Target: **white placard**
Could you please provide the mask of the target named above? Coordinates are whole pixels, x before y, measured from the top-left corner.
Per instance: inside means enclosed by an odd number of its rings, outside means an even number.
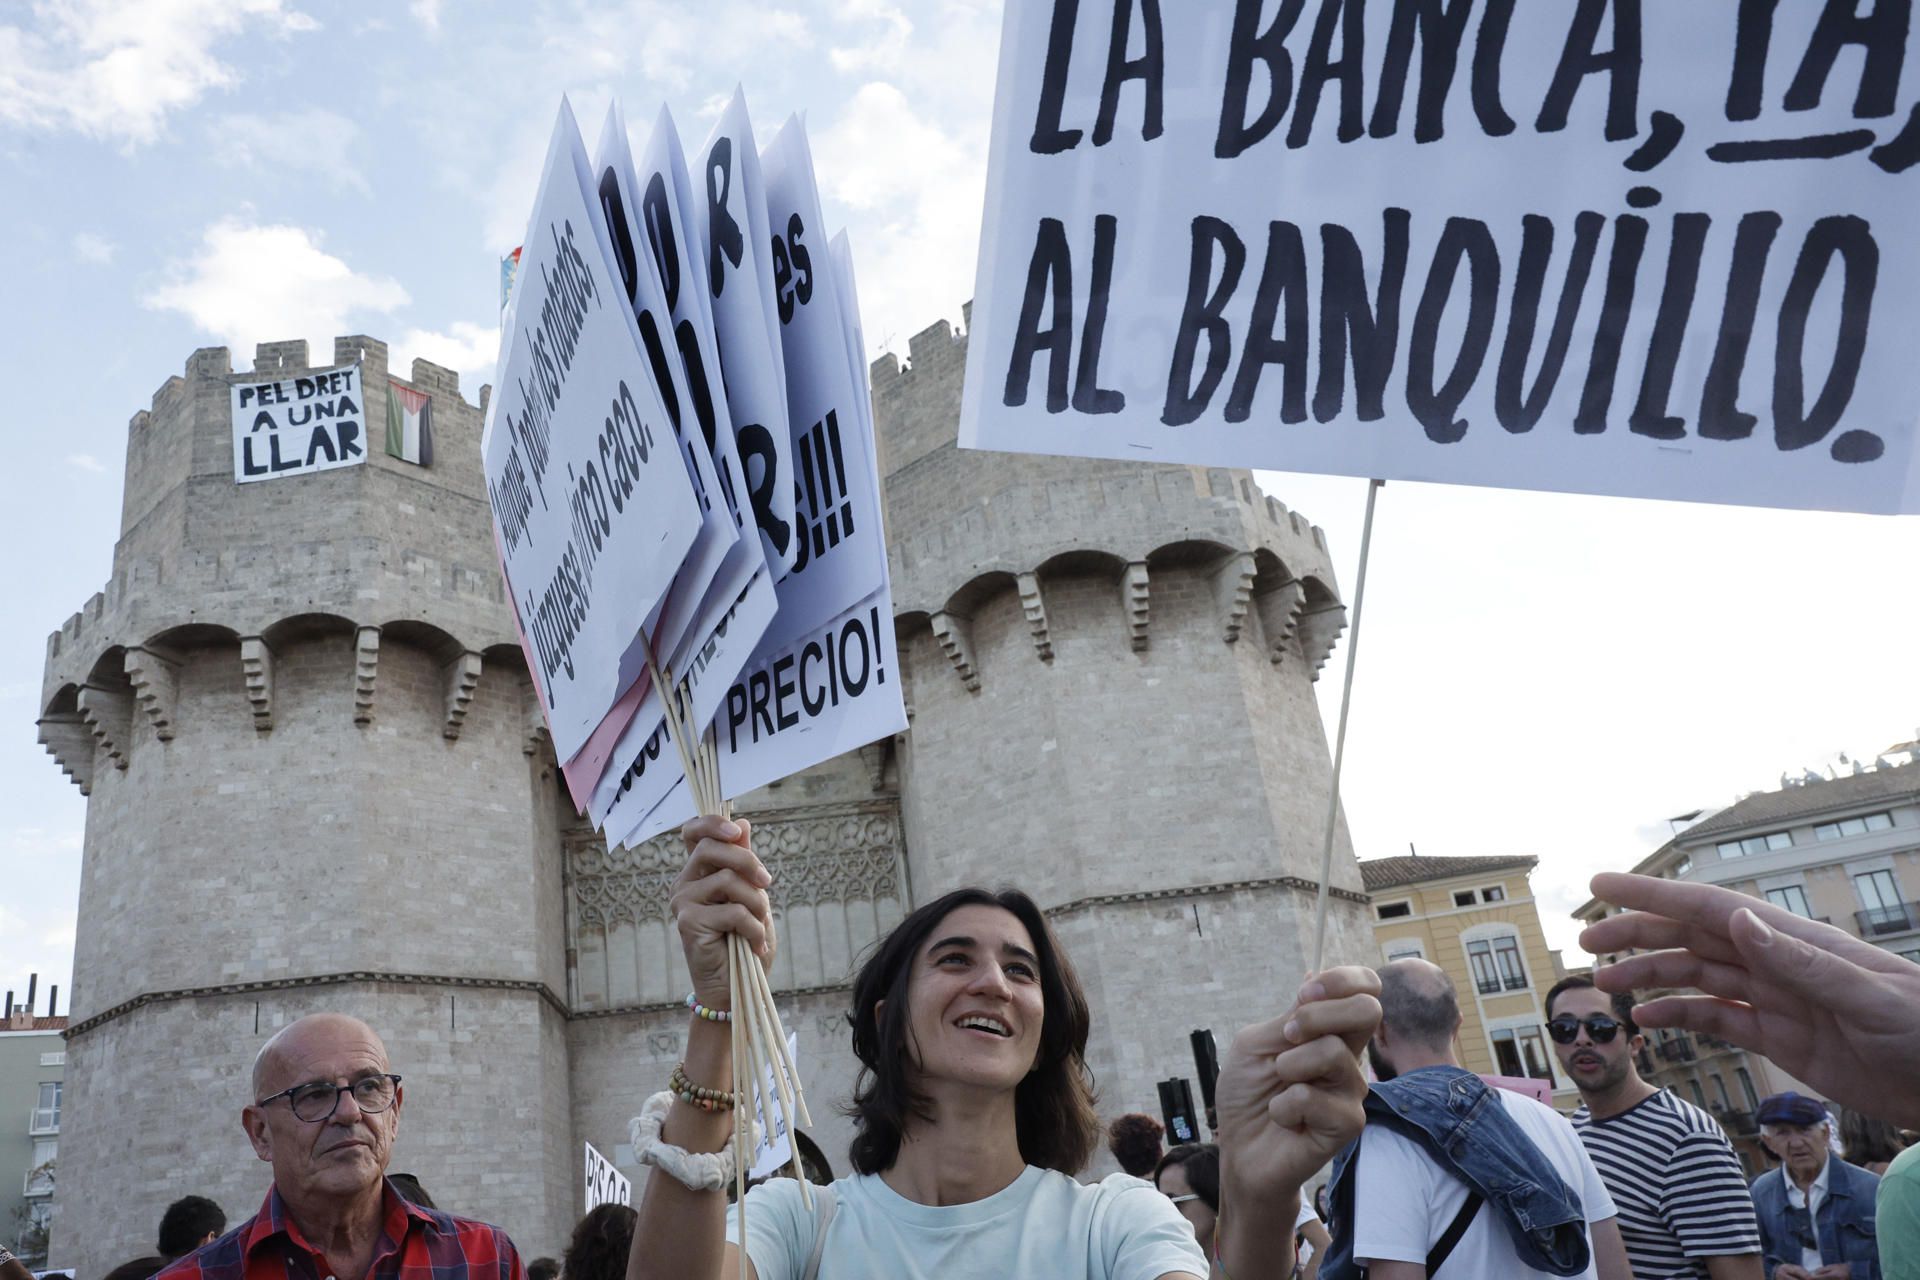
[[[358,363],[277,379],[243,379],[230,384],[234,482],[248,483],[363,464],[367,457],[365,398]]]
[[[605,717],[634,674],[621,661],[657,606],[701,528],[701,516],[667,417],[632,335],[634,324],[595,210],[587,202],[592,179],[571,110],[562,103],[503,336],[501,388],[491,401],[483,451],[499,550],[558,759],[569,761]]]
[[[1920,510],[1920,363],[1910,354],[1920,239],[1909,233],[1920,150],[1919,77],[1899,74],[1919,36],[1904,5],[1691,3],[1635,4],[1564,0],[1448,5],[1196,0],[1175,10],[1134,0],[1007,0],[960,438],[962,446],[1774,506],[1889,512]]]
[[[585,1212],[590,1212],[601,1204],[632,1205],[630,1180],[624,1175],[590,1143],[585,1143]]]
[[[759,1135],[748,1177],[756,1180],[772,1175],[791,1158],[793,1148],[789,1118],[784,1105],[778,1099],[778,1063],[769,1061],[764,1079],[764,1091],[756,1101],[755,1119]],[[788,1032],[786,1038],[788,1058],[797,1064],[797,1033]],[[770,1125],[763,1102],[772,1098],[776,1118]],[[790,1089],[798,1086],[796,1081],[789,1084]]]
[[[765,554],[779,581],[790,572],[796,555],[794,481],[784,373],[772,307],[772,258],[759,160],[743,93],[738,90],[699,154],[699,169],[691,185],[702,194],[705,214],[692,217],[693,236],[705,257],[705,273],[727,401],[750,504],[763,538]]]

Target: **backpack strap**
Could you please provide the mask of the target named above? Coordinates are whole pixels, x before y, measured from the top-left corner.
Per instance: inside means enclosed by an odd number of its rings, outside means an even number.
[[[1436,1275],[1440,1267],[1450,1256],[1473,1221],[1484,1201],[1479,1191],[1469,1187],[1467,1198],[1446,1230],[1430,1252],[1426,1261],[1426,1275],[1430,1278]]]
[[[816,1227],[812,1249],[803,1274],[803,1280],[817,1280],[828,1228],[835,1215],[837,1208],[835,1193],[830,1185],[815,1185],[811,1189],[815,1204],[814,1214]]]

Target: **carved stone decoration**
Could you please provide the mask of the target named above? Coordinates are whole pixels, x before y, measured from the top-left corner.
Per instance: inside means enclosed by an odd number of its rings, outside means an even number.
[[[482,658],[480,654],[468,651],[457,655],[446,667],[446,709],[443,736],[450,740],[457,740],[480,677],[482,668]]]
[[[537,691],[530,678],[523,685],[523,752],[530,756],[539,754],[543,746],[551,742],[550,731],[540,707]]]
[[[1303,613],[1300,621],[1299,632],[1302,655],[1310,670],[1310,679],[1316,681],[1327,661],[1335,644],[1347,626],[1347,610],[1337,602],[1330,602]]]
[[[1254,601],[1268,646],[1271,663],[1276,666],[1281,665],[1296,631],[1305,601],[1304,585],[1297,580],[1291,580],[1272,590],[1260,593]]]
[[[177,663],[152,651],[137,647],[126,650],[125,669],[130,681],[134,700],[153,728],[159,741],[170,741],[174,736],[173,718],[177,702]]]
[[[973,661],[971,638],[971,620],[944,612],[932,614],[931,625],[933,632],[969,692],[978,692],[981,685]]]
[[[876,794],[884,790],[884,779],[887,765],[894,752],[894,741],[890,736],[858,748],[860,757],[867,769],[872,789]]]
[[[129,691],[86,685],[79,690],[77,701],[79,713],[96,743],[118,769],[125,770],[128,766],[127,755],[132,723],[132,699]]]
[[[354,651],[355,668],[354,723],[365,725],[373,720],[373,704],[377,677],[381,629],[375,626],[361,626],[356,631]]]
[[[39,739],[56,761],[64,773],[76,783],[83,796],[90,796],[93,784],[96,743],[91,732],[78,712],[58,712],[46,715],[38,721]]]
[[[1216,599],[1224,613],[1223,638],[1226,643],[1235,643],[1241,636],[1252,602],[1253,589],[1257,570],[1252,552],[1243,551],[1228,558],[1216,572],[1213,581]]]
[[[1054,654],[1050,639],[1050,630],[1041,588],[1036,575],[1032,572],[1019,574],[1016,581],[1021,604],[1030,628],[1038,656],[1044,661],[1052,661]]]
[[[272,729],[272,697],[274,652],[260,636],[243,637],[240,643],[241,662],[247,697],[251,706],[256,730],[264,732]]]
[[[1149,618],[1149,591],[1148,566],[1142,561],[1128,563],[1122,579],[1122,600],[1126,615],[1131,649],[1135,652],[1144,652],[1149,646],[1148,622]]]

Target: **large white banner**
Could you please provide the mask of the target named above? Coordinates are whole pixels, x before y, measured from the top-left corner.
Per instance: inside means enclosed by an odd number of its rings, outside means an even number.
[[[976,447],[1748,504],[1883,512],[1920,511],[1920,363],[1911,354],[1920,241],[1911,231],[1920,147],[1920,76],[1900,74],[1917,38],[1905,3],[1815,2],[1545,0],[1432,3],[1337,0],[1007,0],[960,443]]]
[[[287,378],[237,381],[230,384],[234,481],[247,483],[362,464],[366,461],[365,398],[358,363]]]
[[[562,104],[509,311],[500,389],[491,400],[483,450],[499,548],[559,760],[569,761],[612,708],[634,673],[622,669],[622,658],[653,614],[703,525],[684,459],[633,334],[634,320],[596,213],[587,203],[593,180],[571,110]]]

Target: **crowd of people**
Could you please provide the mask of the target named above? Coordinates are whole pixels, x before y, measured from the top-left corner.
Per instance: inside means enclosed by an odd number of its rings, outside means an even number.
[[[256,1213],[230,1230],[217,1204],[191,1195],[166,1210],[154,1254],[118,1267],[107,1280],[414,1280],[689,1280],[748,1274],[759,1280],[1083,1276],[1093,1280],[1350,1280],[1459,1280],[1540,1275],[1620,1280],[1920,1280],[1920,1148],[1902,1140],[1920,1121],[1920,967],[1832,928],[1714,886],[1613,875],[1595,878],[1595,894],[1628,910],[1586,930],[1586,948],[1626,959],[1553,986],[1544,1009],[1553,1050],[1583,1099],[1571,1119],[1463,1069],[1455,1055],[1461,1010],[1446,972],[1417,958],[1311,974],[1286,1010],[1235,1035],[1214,1087],[1214,1142],[1163,1146],[1158,1122],[1130,1113],[1105,1132],[1122,1172],[1092,1183],[1077,1180],[1102,1134],[1085,1055],[1092,1013],[1069,958],[1037,905],[1018,890],[962,889],[920,906],[875,946],[855,977],[850,1024],[861,1071],[853,1097],[852,1174],[833,1180],[816,1153],[811,1208],[791,1179],[767,1179],[734,1204],[727,942],[736,933],[769,963],[776,947],[767,869],[753,853],[747,824],[703,817],[684,832],[689,856],[672,898],[693,985],[686,1058],[633,1124],[636,1155],[651,1171],[638,1209],[604,1205],[582,1218],[562,1259],[525,1263],[500,1229],[438,1209],[416,1178],[388,1171],[405,1093],[376,1032],[346,1014],[311,1014],[278,1031],[259,1052],[241,1122],[274,1181]],[[1765,1055],[1846,1111],[1838,1132],[1826,1102],[1791,1091],[1764,1100],[1756,1117],[1777,1165],[1750,1184],[1714,1118],[1638,1075],[1643,1026],[1692,1028]],[[30,1280],[17,1261],[0,1249],[0,1280]],[[1635,1004],[1631,991],[1689,989]]]

